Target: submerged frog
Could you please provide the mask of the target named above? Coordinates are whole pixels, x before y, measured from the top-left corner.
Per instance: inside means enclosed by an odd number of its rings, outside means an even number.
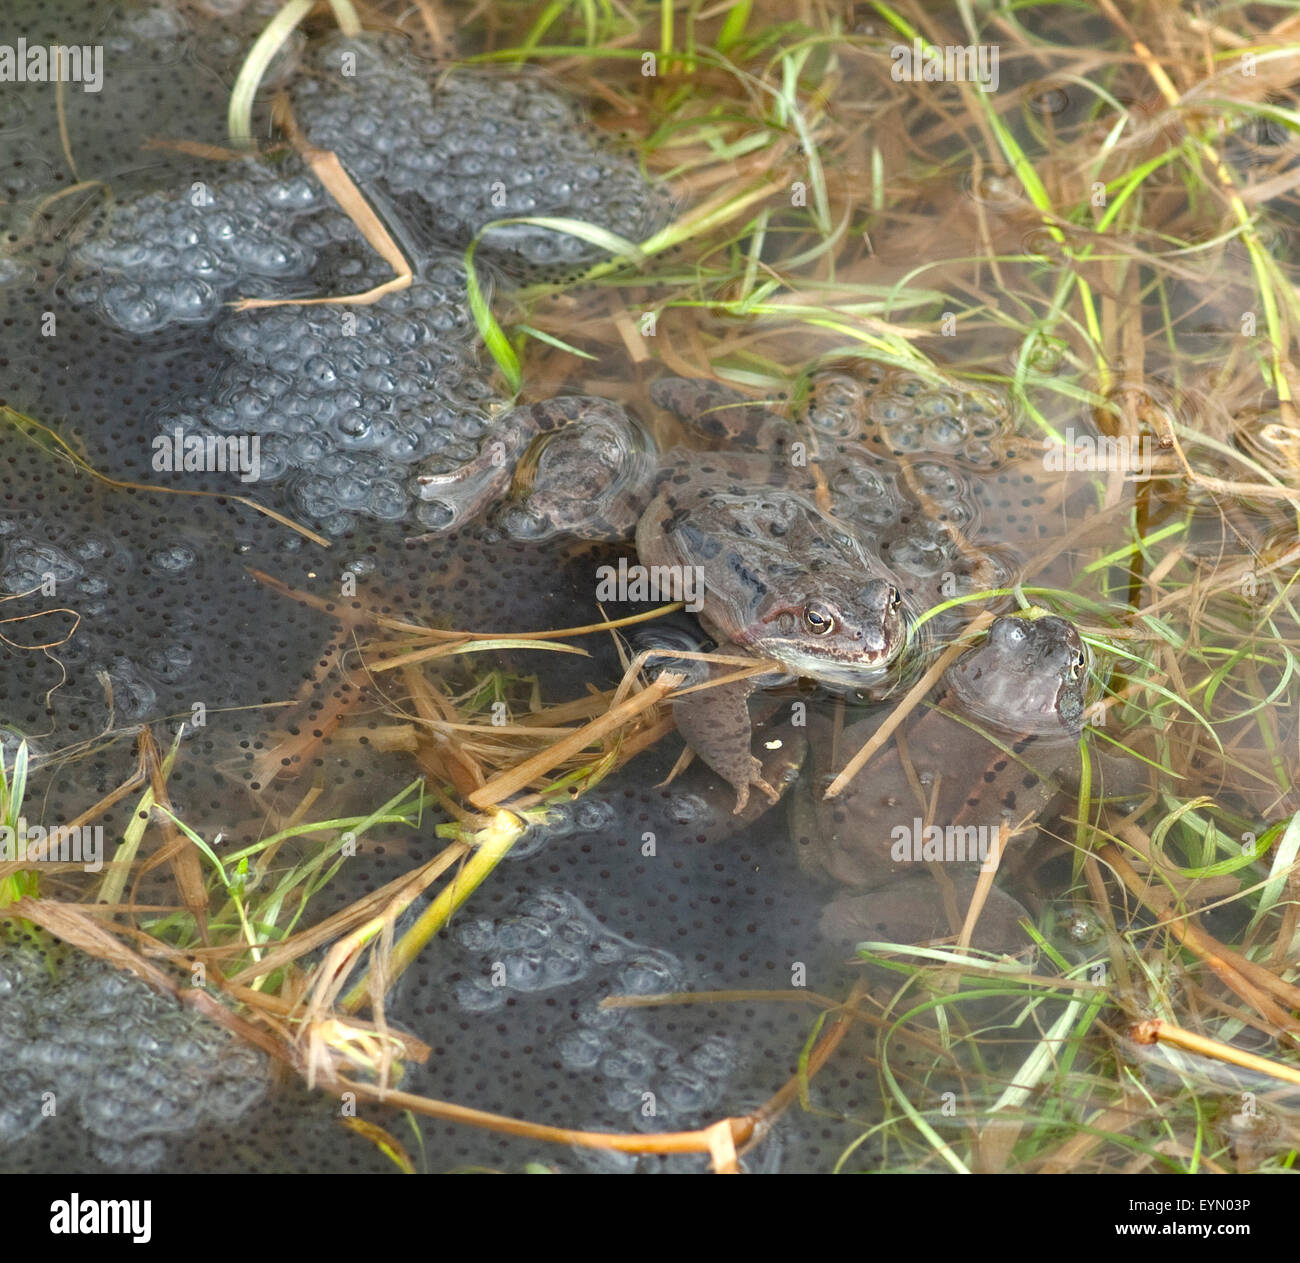
[[[983,643],[964,654],[946,674],[941,695],[923,711],[832,800],[822,794],[837,764],[830,742],[812,740],[813,774],[802,781],[792,814],[803,866],[859,893],[840,896],[827,907],[823,931],[842,938],[888,937],[898,908],[909,908],[913,933],[918,909],[940,924],[945,909],[925,864],[929,859],[952,864],[962,915],[974,884],[974,867],[1021,823],[1044,812],[1059,795],[1077,781],[1078,747],[1085,712],[1088,654],[1076,629],[1065,619],[1035,611],[996,619]],[[856,750],[869,738],[880,720],[868,719],[845,730],[838,745],[845,753]]]

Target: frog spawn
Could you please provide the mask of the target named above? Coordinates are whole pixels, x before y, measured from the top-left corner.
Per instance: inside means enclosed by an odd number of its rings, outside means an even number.
[[[526,217],[570,218],[601,227],[637,243],[666,222],[667,201],[647,184],[634,162],[601,145],[573,101],[535,82],[459,73],[443,77],[431,89],[428,68],[391,37],[367,34],[355,38],[337,37],[322,44],[314,58],[315,77],[303,80],[292,92],[294,107],[314,145],[336,152],[356,180],[379,187],[417,209],[419,220],[441,240],[463,245],[483,230],[482,245],[514,272],[530,278],[562,276],[603,258],[603,252],[581,237],[532,225],[495,222]]]
[[[281,639],[269,644],[258,628],[264,619],[262,590],[246,571],[245,552],[276,552],[289,564],[301,542],[265,519],[233,514],[213,500],[127,494],[60,472],[55,476],[36,448],[14,440],[0,449],[21,478],[17,485],[39,485],[49,503],[62,505],[62,512],[33,515],[27,495],[14,494],[0,516],[0,587],[10,617],[18,618],[0,651],[5,681],[6,720],[34,738],[49,731],[52,709],[62,745],[77,739],[77,734],[175,716],[190,719],[195,700],[215,708],[293,689],[306,672],[295,645],[320,639],[326,621],[286,609]],[[229,653],[253,662],[255,650],[261,651],[241,682],[229,670]],[[213,615],[212,593],[220,593],[221,614]]]
[[[698,763],[670,787],[653,787],[671,768],[676,750],[660,746],[628,777],[609,778],[585,797],[617,808],[610,826],[500,868],[470,910],[490,934],[542,913],[533,900],[540,890],[580,902],[599,917],[598,930],[634,947],[635,976],[618,965],[597,967],[577,981],[532,992],[510,990],[503,1007],[483,1016],[461,1008],[448,987],[470,976],[486,978],[501,952],[460,946],[455,921],[436,955],[431,952],[400,980],[387,1012],[391,1020],[435,1045],[427,1067],[412,1067],[412,1090],[519,1117],[601,1131],[672,1131],[739,1114],[766,1100],[793,1069],[808,1032],[808,1015],[795,1005],[735,1002],[600,1007],[612,993],[788,989],[794,962],[807,969],[807,986],[835,993],[841,985],[842,946],[827,947],[816,933],[822,898],[799,875],[779,811],[768,812],[750,831],[734,835],[733,792]],[[745,1162],[766,1171],[788,1160],[796,1170],[824,1168],[857,1132],[829,1118],[812,1119],[795,1109]],[[575,1149],[545,1153],[542,1159],[564,1169],[664,1171],[708,1169],[706,1156],[622,1157]],[[536,1158],[526,1147],[481,1133],[425,1128],[431,1153],[439,1140],[474,1162]],[[814,1101],[838,1111],[872,1096],[872,1071],[849,1060],[814,1086]],[[645,855],[645,833],[657,839],[657,856]]]
[[[392,522],[411,516],[430,532],[447,531],[475,514],[499,491],[500,462],[484,452],[484,439],[502,405],[479,362],[459,249],[490,221],[528,214],[587,219],[635,236],[662,221],[665,205],[629,161],[606,153],[571,101],[535,83],[462,75],[430,89],[428,68],[392,36],[369,35],[326,43],[316,63],[318,77],[300,82],[294,98],[300,119],[314,142],[337,151],[360,186],[403,200],[394,222],[400,238],[416,223],[432,245],[402,244],[418,275],[417,284],[368,308],[290,307],[224,316],[215,339],[231,356],[215,382],[180,407],[153,417],[157,430],[217,444],[225,436],[256,436],[262,447],[258,481],[286,483],[293,511],[333,535],[345,533],[357,514]],[[293,155],[273,167],[253,160],[210,168],[208,177],[113,205],[71,255],[67,292],[72,301],[125,335],[158,335],[212,323],[233,297],[277,298],[360,292],[390,278],[310,170]],[[528,271],[595,261],[602,253],[577,236],[512,225],[488,232],[479,252]],[[521,536],[529,519],[515,515]]]
[[[464,274],[459,262],[444,257],[430,262],[416,283],[367,307],[273,308],[230,317],[217,328],[216,337],[232,358],[210,389],[157,420],[157,431],[166,435],[178,427],[188,436],[257,434],[260,439],[260,482],[285,482],[296,509],[331,533],[342,534],[358,514],[389,521],[404,520],[419,499],[416,471],[446,476],[439,506],[455,520],[465,497],[477,507],[482,488],[464,475],[478,456],[504,403],[486,384],[475,354],[473,326],[466,307]],[[444,525],[421,506],[415,517],[429,525]],[[369,273],[358,278],[363,289]]]
[[[668,206],[630,160],[608,153],[573,101],[537,83],[463,73],[430,86],[428,69],[397,36],[370,33],[325,41],[314,57],[316,77],[299,80],[292,94],[296,111],[314,145],[336,152],[360,186],[407,198],[406,212],[454,255],[491,222],[514,217],[545,216],[587,221],[638,240],[663,222]],[[291,155],[271,167],[250,158],[231,165],[212,164],[186,187],[157,191],[113,205],[69,259],[77,279],[70,295],[125,333],[142,334],[213,319],[230,297],[269,297],[304,292],[318,252],[332,242],[360,242],[359,233],[300,159]],[[604,253],[578,236],[524,225],[500,225],[486,232],[480,250],[531,271],[596,262]]]
[[[107,538],[96,533],[79,537],[62,530],[57,533],[63,546],[21,531],[17,520],[0,518],[0,591],[18,598],[22,613],[28,615],[23,643],[52,645],[61,665],[73,671],[91,658],[113,696],[115,717],[127,723],[154,717],[158,712],[158,685],[144,662],[113,651],[107,644],[92,650],[90,635],[81,635],[76,616],[100,619],[108,612],[113,585],[137,568],[134,557]],[[150,667],[183,674],[190,662],[190,652],[179,638],[145,651]],[[44,726],[34,711],[22,720],[33,731]]]
[[[614,810],[610,804],[597,798],[582,796],[571,802],[559,802],[549,805],[543,818],[530,821],[524,833],[510,850],[506,861],[517,861],[531,856],[552,844],[594,834],[611,826],[614,821]]]
[[[97,1160],[111,1166],[154,1167],[164,1159],[167,1139],[209,1122],[227,1123],[243,1117],[266,1093],[267,1069],[265,1055],[235,1040],[226,1030],[193,1010],[159,994],[139,979],[88,957],[65,961],[57,977],[52,978],[41,955],[22,948],[0,947],[0,1152],[40,1129],[52,1102],[57,1117],[74,1104]]]
[[[807,395],[795,415],[821,438],[821,448],[832,465],[851,469],[836,509],[863,526],[884,527],[880,547],[898,572],[941,581],[938,593],[931,584],[926,602],[1006,585],[1040,546],[1074,533],[1095,500],[1086,471],[1063,473],[1046,459],[1047,447],[997,388],[927,380],[920,376],[866,362],[833,364],[810,375]],[[854,495],[851,480],[872,475],[886,483],[883,504],[872,505],[873,495]],[[885,520],[894,505],[910,501],[920,508],[900,511],[893,526]],[[1073,422],[1078,433],[1096,437],[1091,423],[1081,416]],[[1132,484],[1121,495],[1131,498]]]
[[[87,4],[82,0],[17,0],[5,10],[29,45],[98,46],[103,49],[103,71],[97,92],[83,94],[79,86],[61,97],[72,153],[94,152],[93,179],[138,171],[142,164],[141,143],[159,132],[159,119],[183,117],[203,131],[192,138],[221,144],[230,79],[187,64],[205,61],[213,43],[224,42],[236,67],[270,14],[261,0],[225,20],[205,20],[202,41],[195,39],[189,17],[173,4]],[[59,115],[53,91],[42,94],[33,86],[13,85],[0,103],[0,135],[4,140],[0,169],[0,225],[19,236],[29,227],[29,205],[61,182],[65,187],[74,181],[63,162],[52,164],[46,159],[61,150]],[[143,160],[151,167],[163,160],[157,150]]]
[[[917,375],[865,362],[851,366],[829,367],[813,374],[799,418],[820,433],[846,440],[871,436],[889,455],[936,454],[974,469],[989,470],[1003,461],[1016,429],[1013,415],[1003,399],[992,389],[934,384]]]
[[[477,919],[461,923],[453,934],[463,949],[484,955],[481,970],[451,985],[452,992],[463,1009],[486,1013],[503,1007],[511,992],[535,992],[572,984],[590,976],[594,970],[613,971],[613,990],[635,995],[675,989],[681,982],[681,963],[665,953],[652,952],[603,929],[593,915],[572,895],[544,887],[520,902],[512,913],[492,920]]]
[[[492,392],[479,363],[462,262],[449,252],[433,251],[423,260],[418,281],[368,307],[283,306],[226,315],[215,327],[215,341],[228,355],[227,363],[201,392],[151,418],[152,433],[202,442],[258,439],[257,483],[285,483],[293,510],[334,535],[345,532],[358,514],[389,521],[405,519],[419,498],[413,478],[417,467],[450,483],[437,504],[415,514],[427,526],[445,528],[462,517],[465,500],[480,508],[483,489],[469,471],[503,401]],[[146,333],[212,320],[229,296],[262,297],[311,292],[361,292],[387,278],[366,254],[355,226],[341,212],[326,208],[325,192],[303,171],[279,178],[249,163],[244,178],[182,194],[151,194],[117,211],[104,230],[79,249],[75,262],[84,275],[70,286],[70,296],[125,332]]]
[[[356,240],[359,235],[347,217],[334,210],[308,225],[299,221],[332,206],[322,186],[294,159],[275,172],[250,159],[229,168],[215,168],[213,181],[195,180],[189,188],[151,193],[114,207],[95,234],[73,251],[71,262],[76,276],[68,295],[126,334],[150,334],[180,325],[212,321],[231,297],[270,297],[300,291],[315,262],[317,249],[332,240]]]
[[[708,1034],[685,1050],[651,1034],[633,1009],[601,1007],[605,995],[645,996],[682,990],[687,976],[681,961],[668,953],[644,947],[608,930],[572,893],[544,886],[517,900],[509,911],[495,918],[478,917],[460,922],[451,933],[463,950],[479,959],[470,975],[453,978],[448,989],[463,1010],[475,1013],[499,1012],[511,997],[576,988],[570,1005],[575,1020],[566,1028],[556,1027],[550,1047],[538,1050],[573,1072],[597,1075],[606,1104],[630,1127],[654,1132],[696,1126],[719,1102],[741,1059],[734,1040],[719,1033]]]

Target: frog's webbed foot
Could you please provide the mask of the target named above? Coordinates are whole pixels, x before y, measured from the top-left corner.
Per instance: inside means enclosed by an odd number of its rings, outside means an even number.
[[[658,455],[652,438],[636,420],[615,402],[592,397],[563,396],[531,404],[528,416],[540,435],[517,468],[511,500],[498,512],[497,525],[513,538],[540,541],[561,533],[585,539],[630,539],[651,495]]]
[[[430,528],[426,533],[410,538],[407,542],[422,542],[446,533],[480,517],[487,507],[497,501],[509,486],[519,459],[538,433],[538,424],[528,408],[517,407],[500,417],[485,437],[473,459],[460,463],[433,458],[423,464],[414,481],[419,501],[415,511],[416,520]]]
[[[775,805],[779,800],[780,794],[762,775],[762,767],[758,760],[751,756],[752,767],[748,783],[730,782],[735,786],[737,793],[736,805],[733,810],[733,816],[745,813],[749,803],[751,786],[758,788],[766,797],[770,805]]]
[[[691,693],[673,702],[673,713],[679,732],[699,757],[736,789],[737,798],[735,814],[743,812],[748,804],[751,787],[756,787],[774,804],[781,795],[764,777],[763,765],[751,752],[752,732],[747,701],[755,686],[752,679],[744,679]]]

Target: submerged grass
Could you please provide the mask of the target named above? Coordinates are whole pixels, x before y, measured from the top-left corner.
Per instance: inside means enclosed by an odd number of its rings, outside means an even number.
[[[20,825],[23,815],[29,765],[29,744],[24,740],[19,743],[11,761],[0,760],[0,826],[7,830],[7,838],[16,839],[20,834]],[[0,878],[0,910],[24,896],[38,895],[39,880],[37,874],[33,869],[20,867]]]

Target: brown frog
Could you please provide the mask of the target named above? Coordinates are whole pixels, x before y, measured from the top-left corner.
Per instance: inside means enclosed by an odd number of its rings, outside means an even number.
[[[688,744],[737,790],[736,811],[745,808],[751,784],[775,801],[775,793],[752,754],[748,699],[756,687],[805,677],[831,687],[865,688],[880,680],[905,645],[907,632],[902,593],[892,574],[846,529],[797,492],[719,480],[706,464],[699,474],[682,473],[662,488],[640,519],[636,534],[638,556],[644,565],[692,568],[703,577],[704,597],[698,619],[724,653],[774,661],[778,670],[685,695],[673,704],[677,727]]]
[[[702,452],[677,448],[661,456],[651,472],[644,456],[650,442],[630,418],[605,400],[563,397],[516,410],[502,432],[538,437],[511,498],[498,510],[497,522],[518,537],[537,539],[562,531],[584,537],[619,537],[633,520],[639,563],[656,575],[696,588],[699,621],[723,654],[767,661],[772,670],[682,696],[672,704],[679,730],[693,750],[736,789],[736,812],[741,812],[755,786],[772,802],[778,797],[752,752],[748,699],[755,689],[806,678],[833,689],[866,690],[883,680],[907,644],[908,612],[900,584],[860,532],[818,505],[814,487],[787,453],[796,430],[788,421],[712,383],[685,383],[670,379],[655,396],[684,410],[687,392],[696,429],[712,442],[725,438],[728,451]]]
[[[844,731],[838,755],[827,741],[812,740],[812,772],[797,789],[792,824],[805,868],[861,893],[841,895],[828,906],[822,927],[827,934],[846,939],[892,937],[904,942],[948,932],[943,902],[929,874],[927,861],[944,863],[953,876],[962,915],[973,890],[976,867],[1027,818],[1037,816],[1077,780],[1089,659],[1077,630],[1064,619],[1037,611],[997,618],[982,644],[964,654],[946,673],[942,694],[905,724],[903,732],[865,766],[837,798],[826,799],[823,792],[840,764],[869,738],[880,721],[873,717]],[[1007,896],[997,895],[991,908],[990,936],[995,940],[1006,930]]]
[[[895,458],[874,453],[856,439],[798,426],[718,384],[668,378],[653,384],[652,398],[711,441],[726,440],[731,454],[677,452],[637,528],[638,555],[648,565],[697,566],[706,574],[710,597],[700,620],[726,653],[746,653],[778,660],[788,675],[765,677],[764,685],[799,676],[833,688],[871,693],[898,676],[905,646],[913,663],[925,653],[938,621],[916,638],[910,624],[918,610],[947,596],[998,586],[1013,568],[994,553],[972,547],[964,532],[974,521],[972,489],[958,467],[937,459],[905,468]],[[754,680],[692,693],[674,705],[679,729],[691,747],[738,788],[737,812],[743,810],[752,783],[771,795],[750,752],[747,706]],[[761,458],[736,454],[738,445],[761,448]]]

